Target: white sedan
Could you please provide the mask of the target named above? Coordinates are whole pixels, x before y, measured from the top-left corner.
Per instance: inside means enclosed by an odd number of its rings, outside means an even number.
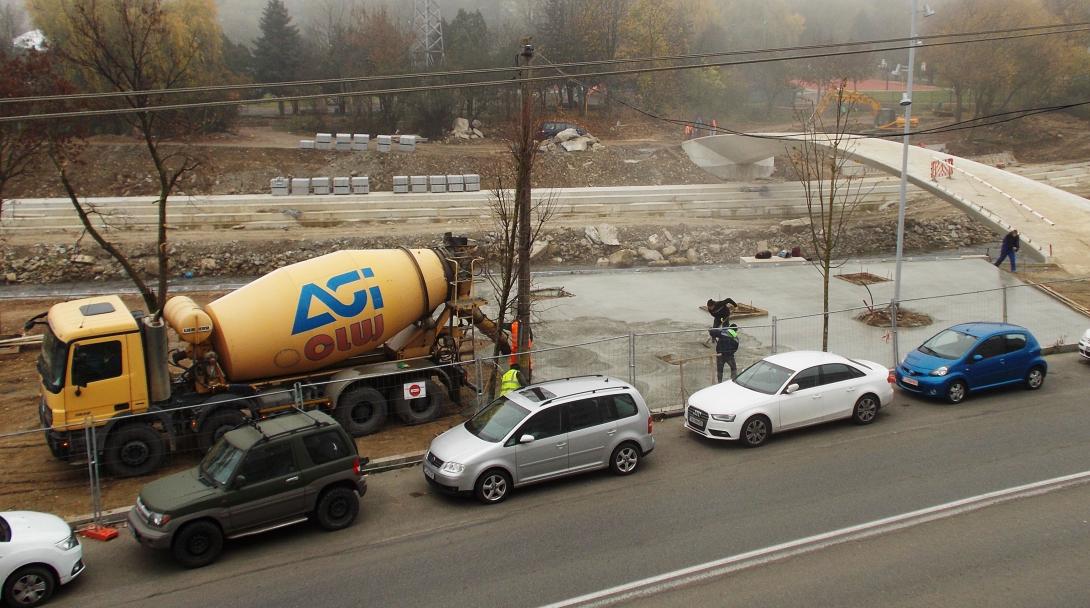
[[[1083,335],[1079,343],[1079,352],[1082,357],[1087,360],[1090,360],[1090,329],[1088,329]]]
[[[684,426],[694,433],[714,439],[739,440],[748,448],[764,444],[772,433],[839,419],[851,419],[859,425],[874,422],[880,408],[889,404],[894,396],[888,368],[874,362],[847,358],[826,352],[797,351],[766,357],[741,372],[736,379],[700,390],[690,397],[684,412]]]
[[[3,602],[10,607],[30,607],[39,605],[49,599],[58,586],[66,584],[83,572],[82,548],[77,537],[65,521],[51,514],[26,511],[0,512],[0,579],[3,583],[2,592]]]

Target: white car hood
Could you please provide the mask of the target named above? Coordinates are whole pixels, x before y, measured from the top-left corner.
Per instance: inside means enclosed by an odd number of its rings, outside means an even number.
[[[39,543],[53,544],[68,538],[72,532],[70,526],[62,519],[54,515],[45,513],[26,511],[16,511],[14,512],[5,512],[0,514],[8,523],[11,528],[12,534],[11,542],[21,545]]]
[[[1090,342],[1090,329],[1089,329],[1083,334],[1082,341],[1085,341]]]
[[[428,450],[443,461],[464,464],[472,462],[474,458],[483,452],[501,444],[484,441],[468,431],[463,423],[452,428],[432,440]]]
[[[772,399],[775,395],[768,395],[748,389],[736,384],[732,381],[727,381],[698,391],[690,397],[688,403],[710,414],[726,414],[737,413],[766,403]]]

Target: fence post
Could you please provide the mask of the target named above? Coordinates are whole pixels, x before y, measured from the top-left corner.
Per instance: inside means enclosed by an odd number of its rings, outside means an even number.
[[[1007,324],[1008,321],[1008,287],[1003,285],[1002,292],[1002,321]]]
[[[484,383],[482,363],[478,353],[474,352],[474,364],[476,375],[476,385],[477,389],[476,394],[476,411],[479,411],[483,406],[482,401],[484,390]]]
[[[772,323],[771,330],[772,334],[771,339],[771,354],[777,354],[778,344],[778,320],[775,314],[772,318]]]
[[[629,383],[635,386],[636,378],[636,368],[635,355],[636,351],[635,346],[635,333],[630,331],[629,338]]]
[[[890,305],[891,327],[892,340],[893,366],[896,367],[899,363],[899,332],[898,325],[899,303],[896,299],[892,299]]]
[[[294,403],[295,408],[301,411],[304,410],[304,402],[302,392],[302,386],[300,382],[296,382],[293,386],[292,391],[292,395]]]
[[[95,430],[92,417],[89,415],[85,417],[84,434],[88,464],[88,470],[92,507],[92,518],[94,525],[99,525],[101,518],[101,494]]]

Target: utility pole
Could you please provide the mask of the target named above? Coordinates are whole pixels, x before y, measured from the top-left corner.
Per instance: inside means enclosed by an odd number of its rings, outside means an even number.
[[[518,263],[517,298],[518,342],[519,362],[524,375],[532,382],[532,374],[529,350],[531,331],[530,319],[531,301],[530,259],[531,243],[531,175],[534,147],[529,79],[532,71],[531,65],[534,55],[534,48],[529,38],[525,38],[517,60],[520,70],[521,109],[518,136],[515,194],[518,247],[517,255]]]
[[[909,23],[908,60],[908,79],[906,83],[904,96],[900,100],[900,106],[905,108],[905,142],[901,147],[900,166],[900,194],[897,207],[897,262],[893,282],[893,301],[889,315],[889,326],[893,331],[893,366],[900,365],[900,332],[897,326],[897,317],[900,313],[900,266],[905,254],[905,208],[908,196],[908,158],[909,138],[912,131],[912,64],[916,62],[916,14],[919,10],[917,6],[917,0],[911,0],[912,11]]]

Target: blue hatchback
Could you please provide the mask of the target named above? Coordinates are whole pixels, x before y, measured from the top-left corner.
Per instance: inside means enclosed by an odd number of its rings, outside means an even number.
[[[1005,323],[976,322],[956,325],[935,335],[917,349],[909,353],[895,371],[898,386],[907,391],[933,397],[941,397],[952,403],[960,403],[971,392],[994,387],[1020,383],[1032,390],[1042,387],[1047,371],[1047,365],[1038,342],[1028,330],[1019,326]]]

